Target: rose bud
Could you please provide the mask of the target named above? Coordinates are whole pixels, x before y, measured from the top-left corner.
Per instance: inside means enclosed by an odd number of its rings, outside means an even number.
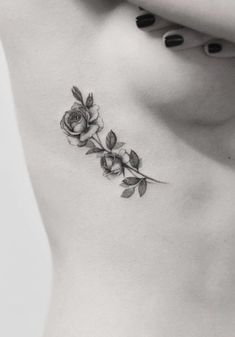
[[[123,169],[123,165],[122,158],[118,155],[114,153],[105,153],[101,159],[101,167],[103,168],[105,177],[106,176],[117,176],[123,173],[124,167]]]

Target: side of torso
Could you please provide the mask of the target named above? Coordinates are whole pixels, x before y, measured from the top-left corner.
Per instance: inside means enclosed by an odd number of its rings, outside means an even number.
[[[160,42],[156,40],[157,47],[140,53],[143,43],[150,46],[150,38],[136,31],[134,24],[135,9],[125,5],[110,9],[107,16],[101,11],[93,20],[83,18],[88,8],[79,11],[74,4],[71,8],[65,9],[64,18],[68,23],[60,25],[61,14],[56,12],[54,24],[48,24],[52,13],[44,17],[45,25],[36,20],[30,33],[31,22],[18,23],[19,30],[3,37],[9,64],[19,123],[29,171],[51,245],[55,270],[55,285],[46,336],[120,337],[189,336],[217,336],[232,337],[235,294],[233,269],[235,257],[234,245],[235,237],[234,223],[235,215],[233,204],[235,193],[234,174],[231,155],[215,142],[217,131],[176,121],[170,122],[161,115],[167,96],[163,92],[169,85],[169,93],[176,95],[170,100],[169,108],[177,104],[193,91],[199,88],[200,78],[188,89],[190,81],[177,78],[183,89],[177,93],[177,81],[172,79],[170,72],[164,74],[160,69],[170,60],[173,73],[180,70],[184,61],[171,54],[165,54]],[[120,177],[110,181],[102,175],[98,157],[85,155],[85,149],[71,146],[60,128],[59,122],[64,112],[69,109],[74,101],[70,91],[72,85],[77,85],[85,93],[93,92],[104,122],[104,129],[100,135],[103,140],[110,129],[115,131],[119,139],[135,150],[142,159],[144,172],[158,179],[168,181],[168,185],[150,184],[145,196],[140,198],[135,195],[129,199],[120,198]],[[153,86],[144,76],[154,65],[143,67],[142,58],[153,59],[152,52],[158,52],[159,62],[155,70],[160,80],[156,79]],[[189,62],[186,66],[186,73],[192,76],[199,70]],[[156,102],[152,98],[156,89]],[[193,139],[189,133],[200,139]]]

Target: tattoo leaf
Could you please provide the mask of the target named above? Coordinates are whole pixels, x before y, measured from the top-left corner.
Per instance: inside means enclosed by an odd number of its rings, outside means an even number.
[[[133,186],[139,183],[141,179],[142,178],[132,177],[129,177],[125,178],[122,182],[122,186],[126,187],[129,186]]]
[[[135,188],[128,188],[130,189],[125,189],[121,195],[122,198],[129,198],[134,194],[135,190]]]
[[[86,101],[86,106],[88,109],[92,107],[94,102],[93,95],[94,94],[90,93],[89,94]]]
[[[86,145],[87,147],[91,148],[95,148],[96,146],[94,142],[90,140],[89,139]]]
[[[93,148],[92,148],[86,152],[86,155],[90,154],[103,152],[105,150],[95,147]]]
[[[126,144],[123,142],[117,142],[115,146],[114,145],[114,149],[119,149]]]
[[[123,176],[121,185],[123,188],[121,197],[125,198],[129,198],[136,192],[141,197],[145,194],[149,183],[166,183],[152,178],[142,173],[140,168],[142,160],[138,156],[136,152],[132,150],[126,150],[124,142],[119,142],[115,133],[111,130],[107,133],[105,142],[99,138],[99,134],[104,126],[99,110],[99,106],[95,104],[94,100],[93,93],[89,93],[87,97],[83,97],[82,93],[77,86],[73,86],[71,91],[75,99],[71,108],[65,111],[60,123],[60,126],[66,135],[70,144],[78,147],[82,147],[86,148],[86,155],[95,154],[97,158],[100,158],[100,164],[105,177],[112,177]]]
[[[117,142],[117,138],[115,133],[112,130],[107,134],[106,139],[106,145],[109,150],[112,150],[115,146]]]
[[[146,192],[147,188],[147,183],[146,179],[142,179],[140,183],[139,182],[138,191],[141,198]]]
[[[139,168],[140,160],[136,152],[132,150],[131,149],[130,156],[130,162],[131,166],[138,170]]]
[[[83,104],[84,104],[83,101],[83,99],[81,91],[75,86],[73,86],[72,91],[72,93],[75,98],[76,99]]]

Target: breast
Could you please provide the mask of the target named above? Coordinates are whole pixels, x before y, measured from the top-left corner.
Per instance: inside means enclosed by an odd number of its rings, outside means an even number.
[[[132,88],[131,93],[136,96],[137,100],[141,99],[143,106],[149,105],[156,111],[160,110],[165,114],[188,121],[192,120],[203,123],[221,122],[234,115],[233,108],[235,101],[233,90],[235,83],[234,59],[213,59],[207,56],[200,47],[185,51],[175,52],[164,47],[162,40],[163,31],[159,32],[149,33],[138,30],[135,25],[135,19],[136,13],[133,7],[123,4],[114,10],[102,25],[94,45],[97,60],[102,60],[105,66],[103,75],[107,77],[110,69],[116,72],[115,80],[121,80],[124,87],[128,86]]]

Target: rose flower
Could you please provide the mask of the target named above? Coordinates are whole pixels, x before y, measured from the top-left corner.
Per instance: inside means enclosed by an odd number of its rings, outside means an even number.
[[[101,159],[101,167],[103,168],[105,177],[106,176],[117,176],[123,173],[124,173],[124,166],[129,160],[129,156],[125,150],[120,150],[118,154],[113,152],[109,152],[104,154]]]
[[[69,111],[66,111],[60,123],[61,127],[67,136],[70,144],[75,145],[80,147],[85,146],[88,140],[96,133],[101,131],[103,127],[103,122],[99,114],[99,106],[94,105],[88,108],[81,104],[75,102]]]

